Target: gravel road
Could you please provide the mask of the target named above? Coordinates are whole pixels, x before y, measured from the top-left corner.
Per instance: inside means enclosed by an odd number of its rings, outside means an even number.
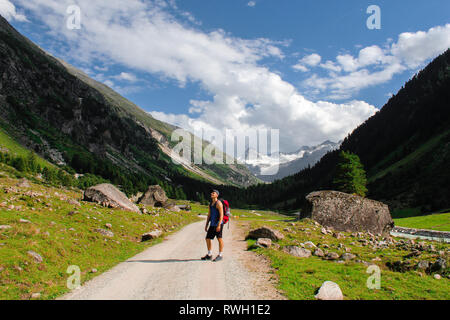
[[[237,227],[231,224],[230,229],[226,226],[224,232],[225,247],[223,260],[219,262],[201,261],[200,257],[206,253],[204,221],[191,224],[174,234],[169,236],[161,243],[151,247],[139,254],[86,283],[82,287],[67,294],[59,299],[80,299],[84,300],[97,299],[104,300],[125,299],[129,300],[156,299],[171,300],[175,299],[188,300],[211,299],[233,300],[248,299],[267,299],[267,292],[258,293],[265,284],[261,284],[261,276],[250,270],[246,261],[246,255],[253,255],[253,253],[245,251],[245,244]],[[218,242],[214,239],[213,246],[213,256],[218,254]]]

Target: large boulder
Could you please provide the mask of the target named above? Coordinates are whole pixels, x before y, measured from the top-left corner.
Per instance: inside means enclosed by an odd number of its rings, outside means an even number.
[[[343,300],[343,294],[338,284],[335,283],[331,281],[325,281],[320,288],[317,295],[315,297],[316,299],[321,300]]]
[[[148,187],[148,189],[143,196],[139,199],[138,203],[150,206],[157,207],[165,207],[169,198],[166,195],[164,190],[158,185],[153,185]]]
[[[113,208],[117,208],[129,211],[140,213],[139,208],[128,199],[126,195],[114,186],[110,184],[104,183],[89,188],[84,191],[83,201],[95,202],[103,206]]]
[[[246,239],[250,239],[267,238],[271,239],[272,241],[276,241],[280,240],[284,238],[284,235],[280,232],[278,231],[265,226],[262,227],[251,231],[247,235]]]
[[[349,194],[335,191],[318,191],[308,194],[306,197],[307,202],[301,213],[300,218],[310,218],[327,227],[331,227],[335,230],[350,232],[359,231],[369,231],[375,234],[389,234],[394,225],[388,206],[380,202]]]

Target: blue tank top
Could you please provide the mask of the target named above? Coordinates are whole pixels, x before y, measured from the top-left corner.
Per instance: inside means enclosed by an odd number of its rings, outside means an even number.
[[[220,215],[219,211],[216,207],[216,203],[212,204],[210,204],[211,217],[210,215],[210,226],[216,227],[218,226],[219,218],[220,220]],[[222,222],[223,224],[223,221]]]

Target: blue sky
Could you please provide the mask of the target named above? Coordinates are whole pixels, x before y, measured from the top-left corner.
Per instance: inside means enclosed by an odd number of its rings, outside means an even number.
[[[107,1],[0,0],[0,11],[17,29],[49,52],[80,68],[96,79],[105,83],[159,119],[176,124],[190,130],[200,127],[265,128],[280,128],[280,146],[283,151],[293,151],[304,145],[313,145],[328,139],[336,141],[344,137],[385,103],[391,93],[395,93],[413,74],[450,45],[450,2],[445,0],[415,1],[400,0],[396,1],[322,1],[266,0],[242,1],[209,0]],[[368,5],[378,5],[381,10],[381,30],[369,30],[365,24],[369,16],[366,12]],[[81,29],[69,30],[66,26],[68,15],[65,9],[72,4],[77,4],[81,10]]]

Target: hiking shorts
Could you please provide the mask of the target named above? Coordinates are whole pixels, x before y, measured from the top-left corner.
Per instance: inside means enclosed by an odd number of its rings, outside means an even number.
[[[217,226],[211,226],[209,227],[206,235],[206,239],[211,239],[212,241],[215,237],[220,238],[222,238],[223,225],[222,225],[219,232],[216,231]]]

